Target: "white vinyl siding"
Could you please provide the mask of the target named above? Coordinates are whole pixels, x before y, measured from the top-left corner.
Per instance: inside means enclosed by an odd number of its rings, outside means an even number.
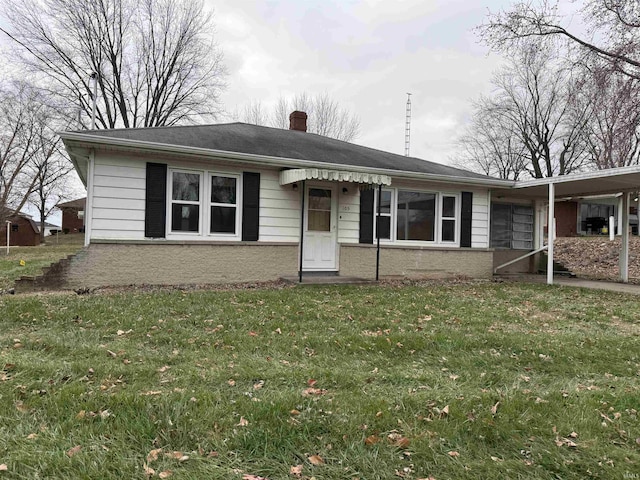
[[[358,191],[358,186],[353,184],[339,184],[338,189],[339,193],[338,216],[338,243],[359,243],[359,221],[360,201]],[[342,192],[343,187],[347,189],[347,193]]]
[[[490,194],[488,190],[483,190],[479,191],[473,191],[472,214],[472,229],[471,248],[489,248],[489,224],[490,218],[489,216]]]
[[[261,171],[260,184],[259,241],[270,242],[298,242],[300,230],[300,187],[295,191],[291,185],[279,186],[279,171]]]
[[[144,239],[144,224],[146,165],[146,161],[135,157],[107,155],[101,152],[96,152],[94,174],[92,212],[91,239],[128,239],[135,240]]]

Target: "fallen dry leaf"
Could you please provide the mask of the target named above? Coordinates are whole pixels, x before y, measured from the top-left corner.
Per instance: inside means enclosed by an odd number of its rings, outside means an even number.
[[[296,409],[294,409],[290,411],[290,414],[294,416],[300,415],[301,412]]]
[[[239,423],[236,425],[239,426],[244,427],[248,425],[250,423],[245,418],[241,416]]]
[[[393,432],[387,435],[387,439],[391,445],[395,446],[399,448],[408,448],[410,442],[407,438],[396,432]]]
[[[318,381],[314,379],[310,379],[307,381],[307,385],[311,387],[314,387],[317,382]]]
[[[5,464],[0,464],[0,471],[8,471],[8,466]]]
[[[500,403],[499,401],[491,408],[491,412],[494,416],[497,413],[498,407]]]
[[[459,452],[455,451],[451,451],[447,452],[448,455],[452,457],[458,457],[460,456]]]
[[[364,441],[366,445],[373,445],[379,442],[380,442],[380,438],[376,435],[371,435],[367,437],[366,437]]]
[[[72,457],[78,453],[83,448],[79,445],[76,445],[67,451],[66,454],[68,457]]]
[[[34,439],[38,437],[38,434],[34,433],[29,434],[26,438],[29,439]]]
[[[173,472],[170,470],[166,470],[168,471],[163,471],[158,474],[158,477],[161,479],[169,478],[172,474]]]
[[[290,467],[290,475],[299,476],[301,476],[303,468],[303,465],[301,464],[299,465]]]
[[[316,466],[321,465],[325,463],[323,459],[318,455],[312,455],[308,457],[308,460],[311,464]]]
[[[146,463],[143,463],[143,469],[145,473],[147,476],[151,476],[155,475],[155,470],[147,465]]]
[[[167,365],[161,367],[157,370],[159,373],[163,373],[169,370],[171,367]]]
[[[242,480],[269,480],[265,477],[254,475],[248,474],[244,474],[242,477]]]
[[[150,462],[155,461],[158,459],[158,455],[162,452],[162,448],[157,448],[159,449],[154,449],[149,452],[146,458],[147,459],[147,463],[152,463]]]
[[[302,392],[302,395],[306,397],[308,396],[323,395],[327,393],[327,389],[321,389],[317,388],[309,387]]]

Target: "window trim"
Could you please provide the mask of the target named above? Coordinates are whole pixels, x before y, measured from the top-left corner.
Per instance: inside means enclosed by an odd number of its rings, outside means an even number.
[[[391,192],[391,213],[387,214],[381,213],[381,216],[387,216],[391,218],[390,223],[390,239],[380,238],[381,243],[393,244],[411,246],[427,245],[434,246],[455,246],[459,247],[460,243],[461,213],[461,192],[441,191],[430,189],[426,189],[406,187],[395,187],[391,188],[384,188],[381,190]],[[398,200],[400,191],[431,194],[435,195],[434,240],[402,240],[397,238]],[[443,217],[442,213],[443,197],[454,197],[456,202],[454,217]],[[454,241],[442,241],[442,224],[443,220],[454,220]],[[374,243],[377,239],[377,221],[378,189],[376,189],[374,196],[374,228],[373,235]]]
[[[440,201],[439,210],[440,221],[439,222],[440,230],[438,238],[440,243],[448,245],[459,245],[460,241],[461,208],[461,194],[459,193],[440,192],[439,197]],[[444,229],[443,224],[444,220],[454,220],[454,240],[451,241],[442,239]],[[443,212],[444,202],[444,197],[451,197],[455,199],[454,217],[445,217]]]
[[[390,227],[389,238],[380,238],[380,243],[391,243],[395,241],[395,219],[397,215],[396,208],[396,195],[395,193],[397,189],[391,188],[383,188],[382,191],[386,191],[391,193],[390,209],[389,213],[381,213],[380,217],[390,217]],[[373,238],[374,242],[377,241],[377,230],[378,224],[377,220],[378,210],[378,189],[375,189],[374,200],[374,207]]]
[[[167,177],[166,238],[170,240],[209,240],[240,241],[242,237],[242,207],[243,203],[242,188],[242,173],[217,170],[194,169],[177,167],[168,167]],[[199,205],[199,228],[197,232],[183,231],[172,231],[172,208],[174,201],[172,197],[173,177],[174,173],[198,174],[200,179],[200,197],[198,202],[178,201],[177,203]],[[233,204],[219,204],[211,202],[211,180],[212,176],[231,177],[236,179],[236,224],[235,233],[210,232],[211,222],[211,206],[229,206]]]
[[[202,200],[204,192],[203,183],[203,171],[185,169],[179,168],[174,169],[169,169],[169,173],[167,176],[167,195],[168,199],[167,204],[167,212],[166,216],[167,228],[168,235],[189,236],[202,236],[203,216]],[[196,174],[199,176],[199,201],[173,200],[173,177],[175,173]],[[172,230],[172,211],[174,203],[186,205],[196,205],[199,207],[198,226],[198,231],[188,231]]]
[[[235,240],[241,237],[242,222],[241,217],[242,213],[241,209],[242,205],[241,188],[242,174],[233,174],[214,171],[206,171],[208,182],[207,197],[207,223],[206,236],[210,238],[231,239]],[[229,207],[233,206],[236,210],[235,227],[235,233],[211,232],[211,225],[212,221],[210,208],[214,206]],[[211,194],[213,189],[211,184],[211,180],[213,176],[229,178],[234,178],[236,183],[236,204],[229,204],[214,202],[211,201]]]

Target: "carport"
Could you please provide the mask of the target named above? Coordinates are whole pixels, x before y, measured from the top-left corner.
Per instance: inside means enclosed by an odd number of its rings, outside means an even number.
[[[495,194],[514,195],[532,200],[548,200],[548,226],[547,245],[536,251],[547,250],[548,257],[547,270],[547,284],[553,284],[553,252],[555,232],[555,224],[554,205],[556,200],[593,195],[622,194],[621,239],[622,237],[619,265],[620,279],[624,283],[628,283],[629,241],[629,195],[633,192],[637,192],[640,188],[640,166],[632,166],[612,169],[580,173],[563,176],[517,182],[511,189],[494,190]],[[539,245],[543,245],[543,239],[539,238]],[[542,235],[540,227],[537,232]]]

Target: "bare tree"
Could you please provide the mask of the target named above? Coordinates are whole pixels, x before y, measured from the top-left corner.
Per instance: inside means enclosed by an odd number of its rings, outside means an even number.
[[[628,76],[640,79],[640,13],[637,0],[586,0],[581,11],[583,23],[590,27],[590,36],[573,33],[564,25],[566,21],[558,12],[559,1],[545,0],[535,1],[528,0],[517,2],[507,10],[490,15],[487,20],[479,29],[482,39],[491,46],[500,50],[512,48],[524,39],[556,38],[565,40],[569,46],[577,48],[582,54],[586,53],[608,63],[610,67]]]
[[[69,175],[73,170],[73,166],[60,149],[60,139],[49,127],[50,123],[39,123],[40,132],[37,139],[36,148],[31,167],[32,174],[35,178],[35,183],[29,201],[38,211],[40,218],[40,240],[44,243],[45,229],[45,224],[57,204],[68,199],[68,181]]]
[[[7,219],[23,208],[32,192],[36,181],[30,169],[38,147],[38,136],[39,132],[37,120],[41,106],[37,95],[25,85],[19,85],[14,92],[5,86],[0,92],[0,225],[4,225]]]
[[[507,178],[519,178],[524,168],[534,179],[567,174],[583,167],[586,161],[585,148],[583,137],[591,105],[576,101],[576,93],[579,87],[572,71],[558,59],[554,51],[533,45],[522,45],[519,51],[511,59],[510,63],[496,73],[493,78],[494,92],[490,99],[484,99],[478,103],[470,131],[462,139],[467,156],[466,160],[476,164],[483,171]]]
[[[465,131],[458,141],[458,156],[452,159],[453,163],[458,166],[503,179],[520,180],[522,175],[527,173],[529,158],[516,126],[500,113],[502,109],[495,102],[492,98],[482,97],[475,105],[471,121],[466,127]]]
[[[18,0],[4,3],[3,11],[11,28],[1,30],[17,44],[16,59],[24,65],[53,97],[80,108],[85,119],[91,117],[93,89],[88,75],[96,71],[98,95],[96,118],[98,128],[149,127],[189,122],[202,117],[214,117],[220,112],[219,96],[224,84],[225,70],[221,53],[210,36],[213,31],[212,16],[204,10],[202,0],[98,0],[88,2],[84,0]]]
[[[600,169],[637,165],[640,161],[640,81],[611,70],[607,64],[584,68],[585,81],[581,94],[585,101],[592,103],[594,107],[587,123],[587,133],[586,137],[588,150],[593,164]]]
[[[245,105],[240,114],[235,114],[239,119],[245,123],[248,123],[256,125],[265,125],[269,123],[268,115],[262,103],[256,100],[253,100],[249,102],[249,104]]]
[[[241,109],[237,109],[228,115],[235,120],[257,125],[270,126],[283,129],[289,129],[289,115],[296,110],[303,111],[308,114],[307,127],[308,132],[329,137],[348,142],[354,140],[359,135],[360,121],[357,115],[340,106],[338,102],[325,93],[313,96],[305,91],[290,98],[280,96],[270,113],[259,100],[252,100]]]

